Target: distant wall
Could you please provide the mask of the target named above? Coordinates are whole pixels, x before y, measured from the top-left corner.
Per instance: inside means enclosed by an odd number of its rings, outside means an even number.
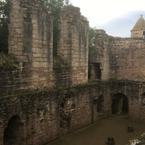
[[[145,65],[144,67],[145,61],[145,40],[141,39],[136,39],[126,38],[128,39],[122,38],[114,38],[111,43],[112,43],[111,47],[110,48],[110,52],[109,57],[110,55],[110,76],[111,78],[124,79],[133,80],[144,81],[145,79]]]
[[[99,31],[96,31],[96,36],[94,48],[90,50],[91,54],[90,59],[90,64],[95,65],[95,63],[98,63],[102,66],[100,67],[101,73],[101,79],[114,79],[125,80],[144,81],[145,79],[145,53],[145,40],[140,38],[121,38],[108,36],[107,34],[102,31],[97,30]],[[94,72],[95,68],[91,68],[91,71]]]

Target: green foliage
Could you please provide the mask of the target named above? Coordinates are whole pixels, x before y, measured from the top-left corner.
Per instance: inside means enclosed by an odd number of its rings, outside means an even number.
[[[64,5],[64,0],[51,0],[51,10],[53,17],[53,48],[54,56],[58,55],[57,54],[57,48],[59,37],[60,36],[59,33],[59,24],[60,18],[61,10]]]
[[[55,57],[57,54],[57,48],[59,37],[59,27],[60,17],[61,11],[63,7],[66,3],[67,6],[69,4],[69,0],[42,0],[44,4],[48,9],[50,11],[51,11],[53,18],[53,52]]]
[[[1,71],[14,70],[18,69],[18,64],[15,57],[11,55],[7,55],[3,53],[0,53],[0,69]]]
[[[59,22],[60,18],[61,10],[65,3],[65,0],[41,0],[45,3],[43,4],[48,7],[48,10],[50,10],[52,14],[53,18],[53,48],[54,56],[56,56],[57,52],[57,47],[59,36]]]
[[[94,43],[94,40],[96,36],[96,28],[91,28],[90,26],[89,31],[89,46],[92,47]]]
[[[96,41],[96,28],[90,28],[89,31],[89,52],[90,58],[94,55],[96,50],[95,47],[96,43],[95,45]]]
[[[8,15],[8,0],[0,0],[0,13],[1,17],[7,17]]]
[[[56,55],[57,47],[59,36],[59,22],[60,18],[61,10],[64,5],[65,4],[69,4],[69,0],[42,0],[42,1],[46,7],[48,7],[49,12],[51,9],[51,11],[53,18],[53,43],[54,51],[54,55]],[[9,16],[8,18],[9,11],[8,0],[0,0],[0,52],[7,53],[8,51],[8,20]]]
[[[8,0],[2,1],[4,0],[0,0],[0,52],[7,53],[8,51]]]

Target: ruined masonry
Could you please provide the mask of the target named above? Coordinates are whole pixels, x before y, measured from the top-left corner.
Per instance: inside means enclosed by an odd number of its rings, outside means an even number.
[[[70,6],[65,6],[62,11],[60,23],[60,37],[58,51],[58,55],[66,64],[69,68],[70,74],[71,72],[70,83],[74,85],[75,85],[88,82],[88,31],[89,27],[88,22],[86,18],[80,14],[80,9],[76,7]]]
[[[8,72],[8,78],[4,78],[5,82],[1,85],[0,90],[1,94],[0,101],[0,145],[46,145],[51,141],[65,134],[87,126],[102,118],[117,114],[125,113],[132,120],[145,122],[145,54],[145,41],[144,37],[145,29],[145,21],[142,15],[131,31],[131,38],[121,38],[109,36],[104,30],[96,30],[95,35],[92,41],[93,45],[88,49],[88,35],[89,25],[87,19],[81,15],[79,8],[69,5],[62,8],[59,29],[60,30],[58,42],[58,46],[55,58],[53,54],[53,19],[50,12],[46,8],[41,0],[10,0],[9,47],[9,54],[13,54],[17,59],[19,66],[16,76],[11,75],[16,71]]]
[[[10,3],[11,8],[10,9],[10,17],[9,38],[9,54],[14,54],[17,58],[19,60],[19,64],[22,69],[22,72],[26,75],[25,80],[28,76],[30,79],[29,85],[32,86],[36,87],[53,86],[53,51],[52,47],[53,41],[53,35],[52,20],[51,16],[48,11],[43,5],[42,1],[32,0],[33,1],[27,0],[11,0]]]
[[[144,37],[145,23],[143,16],[141,16],[131,31],[131,38],[125,38],[113,37],[106,34],[104,30],[96,30],[95,45],[90,51],[90,55],[89,59],[91,67],[91,79],[106,79],[124,80],[145,81],[145,57],[144,59],[145,53],[145,41]]]
[[[10,5],[11,5],[9,39],[9,53],[14,55],[18,58],[20,67],[22,67],[22,70],[27,77],[31,78],[30,86],[37,87],[51,87],[58,81],[54,81],[59,78],[54,75],[53,66],[53,51],[52,47],[53,41],[53,33],[52,18],[50,13],[46,10],[41,1],[31,1],[26,0],[22,1],[20,0],[18,1],[12,0]],[[69,81],[68,87],[69,86],[88,82],[88,29],[89,27],[87,19],[80,14],[80,9],[72,6],[65,6],[62,11],[60,23],[60,38],[58,46],[58,53],[57,53],[60,63],[65,63],[65,68],[68,72],[67,77],[66,75],[65,81]]]

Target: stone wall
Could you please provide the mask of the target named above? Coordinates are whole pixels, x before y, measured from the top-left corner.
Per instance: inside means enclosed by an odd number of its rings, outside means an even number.
[[[92,66],[96,64],[100,64],[100,70],[96,70],[101,72],[101,78],[99,79],[112,79],[125,80],[144,81],[145,79],[145,69],[144,65],[145,61],[144,54],[145,56],[145,41],[144,39],[134,38],[121,38],[108,36],[105,32],[102,31],[99,35],[100,30],[99,29],[96,33],[95,44],[93,50],[89,50],[93,52],[92,53],[90,57],[90,63]],[[92,73],[92,79],[97,79],[93,77],[94,69],[97,69],[92,67],[91,69]]]
[[[59,36],[60,40],[59,39],[58,49],[57,53],[60,60],[65,64],[67,68],[66,71],[70,72],[66,78],[66,82],[68,78],[70,83],[70,84],[75,85],[83,83],[86,83],[88,80],[88,28],[89,28],[87,19],[80,14],[80,9],[76,7],[70,6],[65,6],[62,11],[61,15],[60,24],[60,32]]]
[[[109,67],[110,67],[109,60],[109,37],[104,30],[96,30],[96,34],[93,39],[91,43],[92,43],[92,45],[89,49],[90,53],[89,51],[89,56],[90,72],[91,70],[90,74],[90,78],[91,80],[96,79],[108,80],[109,78],[109,70],[110,72]],[[100,74],[100,78],[99,76]]]
[[[36,90],[28,90],[21,93],[5,97],[0,98],[0,145],[10,144],[20,145],[18,144],[27,145],[41,145],[46,144],[50,141],[68,132],[70,132],[86,126],[94,122],[103,117],[106,117],[111,114],[112,100],[112,95],[122,94],[128,97],[129,114],[130,118],[137,120],[139,119],[145,121],[144,113],[145,111],[144,96],[142,95],[145,91],[145,84],[137,82],[121,82],[102,82],[79,86],[72,88],[64,90],[50,90],[52,91],[44,90],[40,91]],[[101,96],[103,101],[99,101]]]
[[[145,69],[144,65],[145,61],[144,55],[145,57],[145,41],[142,39],[121,38],[113,38],[111,42],[110,52],[109,57],[110,55],[110,76],[111,78],[120,79],[136,80],[140,81],[144,81],[145,79]]]
[[[134,30],[132,31],[131,32],[131,38],[144,38],[143,30]]]
[[[118,99],[121,101],[125,98],[126,111],[132,119],[142,120],[145,121],[144,112],[145,114],[145,84],[137,82],[120,81],[114,82],[107,81],[105,82],[99,81],[93,84],[80,85],[88,82],[88,21],[80,13],[80,9],[72,6],[65,6],[61,12],[59,41],[57,53],[58,65],[61,65],[58,71],[58,83],[60,78],[67,82],[65,87],[76,86],[68,89],[59,90],[55,89],[50,91],[46,90],[23,90],[10,89],[11,94],[8,93],[0,98],[0,145],[7,145],[11,144],[20,145],[43,145],[65,133],[87,126],[100,118],[105,117],[114,113],[112,108],[115,108],[117,113],[122,113],[123,109],[119,107],[120,105],[114,107],[113,102]],[[19,62],[20,70],[16,74],[20,81],[26,81],[26,87],[30,86],[37,88],[52,87],[54,82],[53,76],[52,35],[52,20],[51,16],[40,1],[34,0],[11,0],[10,5],[9,47],[9,53],[14,55]],[[108,80],[110,78],[118,79],[137,80],[141,81],[144,80],[145,70],[144,65],[145,47],[144,40],[140,39],[134,39],[114,38],[109,36],[102,30],[96,31],[94,52],[90,60],[91,65],[96,69],[100,71],[101,75],[100,79]],[[13,80],[7,82],[15,82],[12,77]],[[20,87],[19,82],[16,86]]]
[[[93,121],[91,116],[92,112],[91,101],[89,95],[89,91],[86,89],[80,90],[82,91],[77,90],[74,92],[67,90],[63,91],[63,92],[51,91],[47,93],[43,92],[42,94],[38,93],[34,93],[33,95],[28,93],[18,97],[16,96],[9,98],[5,98],[1,99],[1,104],[0,109],[1,107],[0,120],[1,124],[0,125],[0,145],[10,144],[10,141],[16,145],[22,144],[23,145],[27,144],[28,145],[43,145],[56,138],[68,132],[84,127],[88,125]],[[8,132],[11,135],[7,135]],[[12,136],[14,139],[13,141]]]
[[[57,53],[57,58],[54,62],[57,61],[57,65],[54,66],[53,62],[53,27],[51,14],[50,14],[41,1],[37,1],[21,0],[17,1],[13,0],[10,3],[10,14],[9,37],[9,54],[13,54],[18,60],[20,69],[21,76],[22,76],[20,80],[27,82],[26,87],[52,87],[54,83],[58,86],[62,85],[66,87],[83,83],[86,83],[88,80],[88,28],[89,28],[87,19],[80,14],[80,9],[76,7],[70,6],[66,6],[62,9],[60,21],[60,29],[58,46]],[[53,76],[53,67],[55,71],[55,76]]]
[[[52,42],[53,35],[52,32],[53,31],[51,14],[49,14],[48,9],[46,9],[41,1],[31,0],[33,1],[25,0],[11,0],[10,3],[10,10],[9,15],[10,13],[9,35],[9,54],[12,54],[18,59],[21,71],[25,75],[25,79],[29,78],[29,85],[35,87],[41,87],[45,86],[50,87],[52,86],[53,73],[52,69],[53,69]]]

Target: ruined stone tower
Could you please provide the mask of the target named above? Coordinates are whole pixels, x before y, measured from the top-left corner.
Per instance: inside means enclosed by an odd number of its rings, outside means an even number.
[[[136,23],[131,31],[131,37],[134,38],[144,38],[145,36],[145,21],[143,17],[143,16],[142,14]]]
[[[92,46],[90,46],[89,58],[90,68],[89,72],[90,74],[89,75],[90,79],[103,80],[108,80],[109,78],[109,53],[108,55],[109,47],[108,49],[109,41],[109,37],[104,30],[98,29],[95,31],[95,35],[93,39]]]
[[[58,55],[63,62],[68,66],[70,73],[70,83],[73,85],[81,84],[82,83],[86,83],[88,80],[88,29],[89,27],[87,19],[80,14],[80,9],[76,7],[70,6],[65,6],[62,11],[60,23],[60,38],[58,48]]]
[[[52,35],[53,37],[52,30],[52,20],[51,16],[46,8],[42,2],[37,0],[11,0],[10,3],[10,15],[9,36],[9,54],[13,54],[17,59],[20,65],[22,73],[24,73],[29,79],[31,86],[39,87],[39,86],[43,87],[44,86],[52,86],[52,70],[53,66],[52,47]]]

